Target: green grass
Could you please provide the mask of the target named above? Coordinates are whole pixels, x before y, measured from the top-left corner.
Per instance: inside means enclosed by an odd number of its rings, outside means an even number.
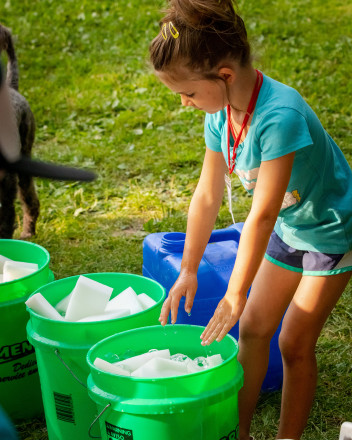
[[[156,80],[147,64],[148,44],[158,31],[159,10],[164,4],[159,0],[78,1],[68,0],[4,0],[0,6],[1,22],[13,30],[20,67],[20,89],[30,103],[37,121],[35,157],[95,169],[99,179],[90,184],[52,182],[38,179],[37,186],[41,202],[41,214],[38,224],[38,235],[32,240],[46,247],[52,256],[51,268],[57,278],[88,272],[113,271],[142,273],[142,241],[146,234],[159,231],[185,231],[187,208],[199,175],[204,152],[203,131],[203,113],[180,107],[180,101]],[[352,160],[352,86],[350,70],[352,63],[352,5],[342,0],[311,1],[297,0],[249,0],[240,4],[256,56],[255,65],[274,78],[297,88],[319,116],[323,124],[340,146],[351,164]],[[340,423],[352,419],[351,391],[352,387],[351,329],[352,325],[351,284],[324,328],[317,348],[319,367],[321,371],[316,398],[304,439],[337,440]],[[273,439],[279,415],[280,393],[261,395],[253,429],[257,440]],[[43,420],[35,420],[18,426],[22,439],[47,439]],[[251,200],[237,183],[235,217],[239,222],[245,219]],[[226,227],[231,221],[225,202],[221,208],[216,227]]]

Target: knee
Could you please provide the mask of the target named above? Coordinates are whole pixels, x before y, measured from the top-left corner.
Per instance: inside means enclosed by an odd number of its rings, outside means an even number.
[[[279,343],[279,347],[283,360],[286,364],[290,364],[302,361],[315,356],[315,343],[311,340],[307,334],[300,334],[293,331],[289,331],[282,329],[280,333],[278,341]]]
[[[242,341],[249,341],[253,340],[270,341],[276,329],[272,326],[271,322],[267,322],[260,313],[259,315],[254,311],[250,311],[243,314],[240,319],[239,326],[239,335]]]

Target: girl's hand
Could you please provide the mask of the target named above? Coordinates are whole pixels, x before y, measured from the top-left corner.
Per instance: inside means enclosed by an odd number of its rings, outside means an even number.
[[[197,273],[181,272],[173,287],[170,290],[169,294],[162,307],[161,312],[159,320],[163,326],[167,323],[168,316],[171,309],[171,323],[173,324],[176,322],[179,304],[182,296],[185,296],[185,311],[189,314],[192,308],[195,295],[198,287]]]
[[[209,345],[216,339],[217,342],[221,341],[237,322],[239,319],[242,313],[246,303],[246,296],[234,299],[226,295],[219,303],[212,317],[207,326],[201,335],[202,345]]]

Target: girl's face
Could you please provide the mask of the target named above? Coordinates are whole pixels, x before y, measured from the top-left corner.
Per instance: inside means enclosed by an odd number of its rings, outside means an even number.
[[[180,95],[182,105],[186,106],[190,106],[208,113],[215,113],[223,109],[227,105],[228,101],[226,97],[226,87],[224,82],[219,79],[219,81],[203,79],[176,79],[166,72],[156,72],[156,74],[163,84],[175,93]],[[184,78],[183,74],[180,78]]]

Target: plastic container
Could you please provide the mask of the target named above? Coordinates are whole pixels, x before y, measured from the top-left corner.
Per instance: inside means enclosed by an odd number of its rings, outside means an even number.
[[[200,335],[204,327],[186,325],[164,326],[157,326],[124,332],[101,341],[89,350],[87,358],[91,373],[88,379],[89,392],[98,407],[102,440],[120,439],[147,440],[178,440],[182,439],[203,440],[238,439],[238,392],[243,383],[243,370],[237,359],[238,346],[236,340],[228,335],[219,343],[215,343],[208,347],[200,346]],[[122,358],[140,354],[153,348],[160,349],[170,348],[171,354],[182,353],[192,358],[220,353],[224,362],[216,367],[192,374],[174,377],[154,378],[140,378],[115,375],[101,371],[92,364],[97,357],[109,361],[115,352]],[[92,436],[96,434],[94,423],[91,429]]]
[[[51,276],[49,267],[50,257],[49,252],[43,247],[31,242],[18,240],[2,239],[0,241],[0,254],[13,260],[38,264],[38,271],[17,280],[10,281],[5,283],[0,283],[0,302],[11,301],[17,298],[21,298],[35,291],[40,286],[46,284]]]
[[[112,297],[130,286],[138,293],[147,293],[157,302],[153,307],[137,314],[111,320],[96,322],[81,322],[55,321],[43,317],[30,310],[30,320],[27,327],[28,337],[35,348],[39,373],[49,440],[66,440],[70,439],[85,440],[90,438],[88,432],[90,424],[96,415],[96,407],[93,401],[89,398],[86,385],[89,369],[86,360],[86,355],[91,346],[100,340],[117,333],[134,328],[157,324],[162,304],[165,297],[165,289],[155,281],[137,275],[118,273],[97,273],[85,275],[90,278],[113,288]],[[78,275],[56,281],[41,288],[40,293],[54,306],[72,291],[78,279]]]
[[[206,326],[213,314],[220,300],[226,292],[237,254],[241,231],[244,223],[239,223],[226,228],[213,231],[198,269],[198,288],[190,316],[184,311],[184,299],[182,297],[178,311],[177,323],[184,324],[192,324]],[[179,275],[185,239],[185,234],[177,232],[168,233],[156,233],[148,235],[143,241],[143,275],[157,281],[163,285],[168,293]],[[278,343],[278,338],[281,327],[281,322],[279,327],[271,340],[268,370],[262,386],[262,391],[273,391],[281,388],[283,376],[282,361]],[[238,340],[239,328],[238,322],[229,333]]]
[[[17,421],[31,418],[43,414],[43,407],[36,360],[34,349],[27,339],[26,328],[28,317],[26,310],[25,301],[32,292],[42,285],[52,281],[54,277],[49,269],[50,255],[46,249],[36,244],[26,241],[1,239],[0,244],[0,254],[14,260],[33,263],[37,263],[39,268],[36,272],[20,279],[0,284],[0,404],[12,420]]]

